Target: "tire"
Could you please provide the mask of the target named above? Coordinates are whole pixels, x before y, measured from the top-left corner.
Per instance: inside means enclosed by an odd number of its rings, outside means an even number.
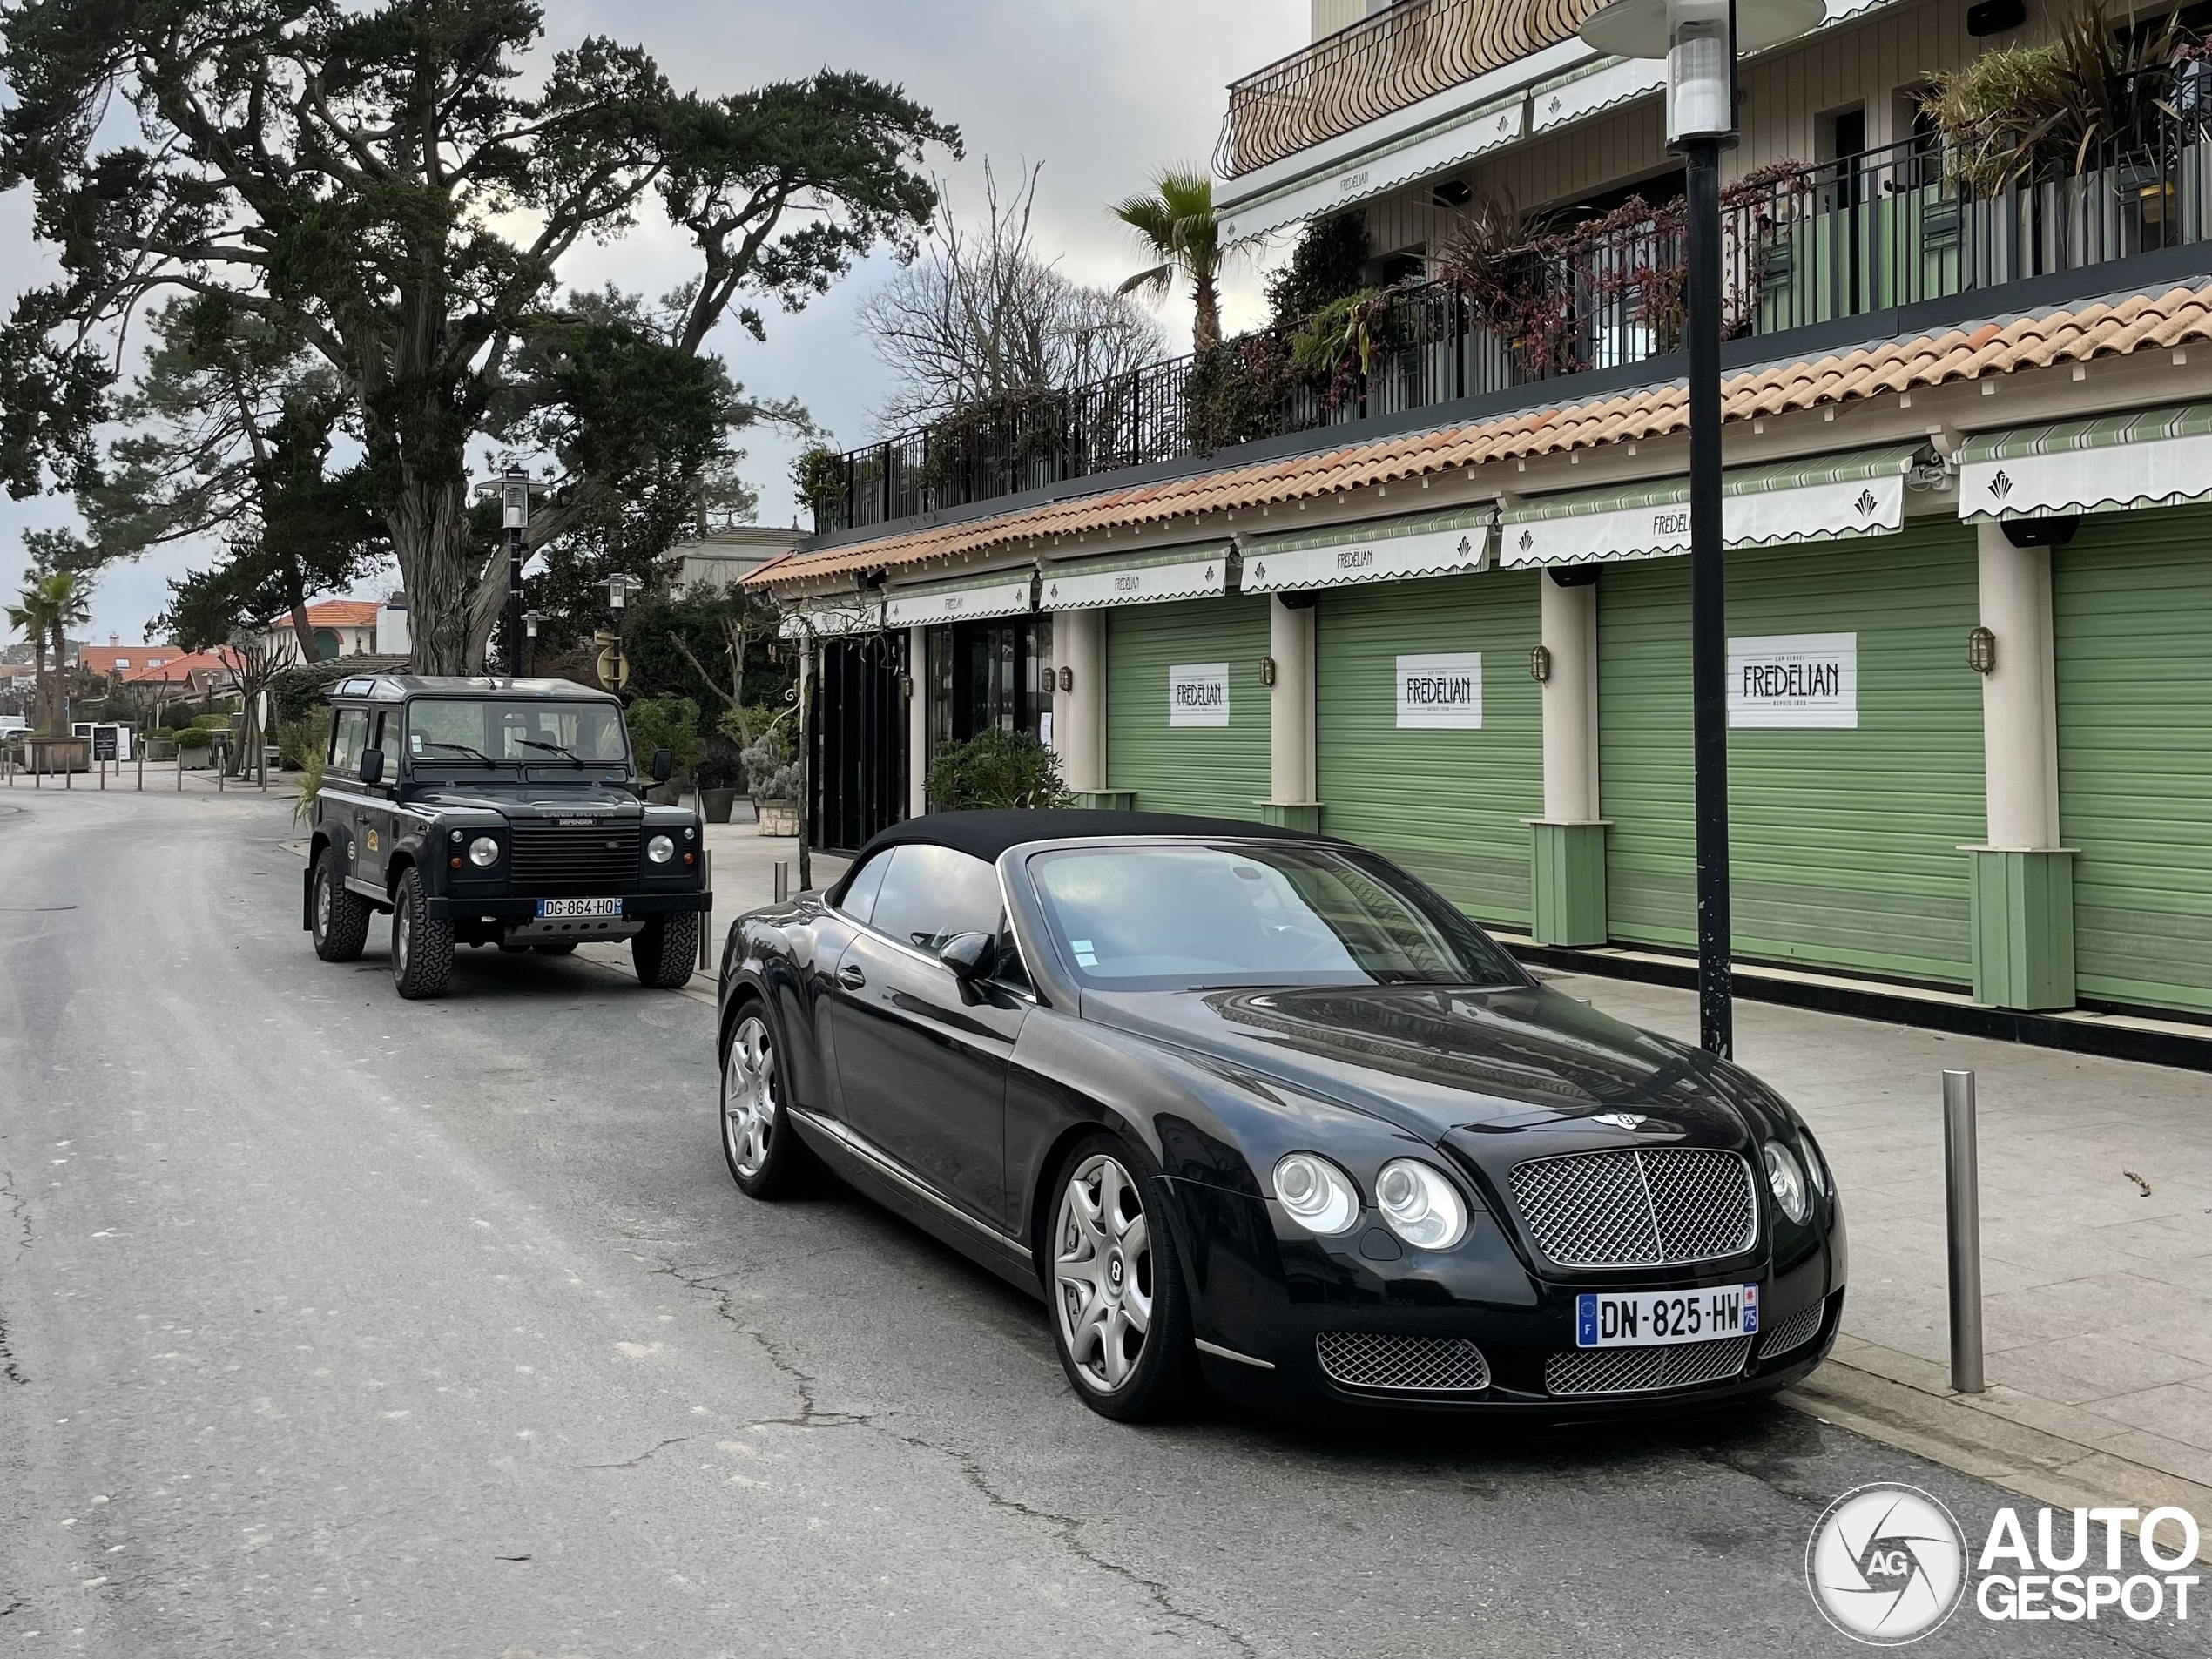
[[[395,985],[400,995],[408,1000],[428,1000],[443,995],[448,988],[455,954],[455,934],[451,921],[430,919],[419,871],[410,867],[402,876],[395,895],[391,960]]]
[[[699,916],[696,912],[667,913],[647,921],[644,928],[631,938],[633,961],[640,983],[651,988],[679,989],[688,984],[698,958]]]
[[[725,1163],[735,1183],[749,1197],[767,1202],[799,1190],[815,1167],[812,1155],[790,1126],[780,1056],[763,1006],[756,1000],[743,1004],[722,1046],[719,1123]]]
[[[539,954],[552,957],[560,957],[573,954],[577,949],[579,941],[572,939],[563,939],[536,943],[529,948]]]
[[[346,888],[339,849],[327,846],[318,861],[311,902],[312,937],[318,957],[327,962],[340,963],[357,961],[362,954],[374,910],[369,902]]]
[[[1049,1192],[1050,1222],[1040,1258],[1055,1345],[1077,1395],[1095,1411],[1118,1422],[1156,1422],[1186,1406],[1198,1383],[1190,1305],[1170,1228],[1164,1220],[1166,1190],[1149,1159],[1117,1136],[1099,1130],[1082,1137],[1062,1162]]]

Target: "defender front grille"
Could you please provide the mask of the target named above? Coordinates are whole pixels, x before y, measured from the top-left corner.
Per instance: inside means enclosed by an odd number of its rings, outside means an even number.
[[[1397,1393],[1477,1393],[1490,1387],[1490,1371],[1485,1357],[1473,1343],[1465,1339],[1326,1331],[1316,1336],[1317,1357],[1325,1373],[1345,1388]]]
[[[1824,1323],[1827,1305],[1824,1299],[1785,1318],[1770,1332],[1762,1335],[1758,1348],[1758,1357],[1762,1359],[1785,1353],[1811,1343],[1818,1334]]]
[[[1743,1372],[1752,1339],[1749,1335],[1721,1340],[1663,1346],[1578,1350],[1556,1352],[1546,1357],[1545,1386],[1552,1395],[1634,1394],[1692,1386],[1730,1379]]]
[[[640,825],[635,820],[609,819],[590,828],[519,820],[510,825],[511,881],[516,889],[533,896],[614,896],[636,881],[639,866]]]
[[[1526,1162],[1511,1170],[1512,1194],[1535,1244],[1553,1263],[1569,1267],[1648,1267],[1695,1264],[1749,1251],[1757,1238],[1757,1211],[1750,1167],[1738,1154],[1711,1150],[1662,1148],[1574,1154]]]

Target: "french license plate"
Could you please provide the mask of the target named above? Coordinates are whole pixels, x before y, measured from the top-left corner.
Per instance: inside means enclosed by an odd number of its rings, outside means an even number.
[[[1632,1293],[1582,1293],[1577,1296],[1576,1345],[1582,1348],[1659,1345],[1714,1340],[1757,1333],[1758,1327],[1758,1286],[1747,1285],[1703,1288],[1690,1291]]]
[[[542,899],[537,903],[536,914],[539,919],[604,918],[620,918],[623,914],[623,900],[617,897],[599,899]]]

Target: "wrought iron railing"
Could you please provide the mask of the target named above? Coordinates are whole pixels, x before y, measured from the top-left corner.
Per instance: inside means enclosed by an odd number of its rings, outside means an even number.
[[[1423,408],[1559,377],[1631,365],[1678,348],[1683,248],[1679,201],[1533,241],[1481,264],[1386,292],[1361,303],[1335,354],[1266,330],[1231,341],[1206,358],[1184,357],[1066,392],[1043,391],[958,414],[842,456],[843,483],[816,496],[817,534],[878,524],[1263,439]],[[1915,143],[1747,181],[1723,199],[1724,328],[1733,339],[1775,334],[2212,239],[2212,138],[2194,122],[2175,120],[2142,140],[2091,151],[2080,172],[2025,179],[1986,194],[1963,186],[1941,155]]]
[[[1397,0],[1397,3],[1230,84],[1229,105],[1216,153],[1217,172],[1226,179],[1245,174],[1568,38],[1601,0]]]

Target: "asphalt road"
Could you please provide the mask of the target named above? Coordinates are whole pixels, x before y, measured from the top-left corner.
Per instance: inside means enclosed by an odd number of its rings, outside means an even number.
[[[1759,1656],[1862,1652],[1820,1623],[1803,1585],[1807,1529],[1834,1497],[1866,1480],[1906,1480],[1945,1499],[1978,1543],[2001,1494],[1776,1406],[1670,1431],[1543,1436],[1418,1425],[1398,1435],[1327,1435],[1220,1411],[1162,1431],[1108,1425],[1070,1397],[1037,1307],[850,1193],[763,1207],[736,1194],[716,1149],[710,1011],[590,965],[466,953],[449,1001],[410,1006],[393,995],[381,945],[353,968],[318,963],[299,927],[300,880],[283,805],[253,799],[16,792],[0,796],[0,1653],[435,1656],[812,1655]],[[1987,1626],[1965,1609],[1919,1651],[1959,1655],[2200,1653],[2198,1625]]]

